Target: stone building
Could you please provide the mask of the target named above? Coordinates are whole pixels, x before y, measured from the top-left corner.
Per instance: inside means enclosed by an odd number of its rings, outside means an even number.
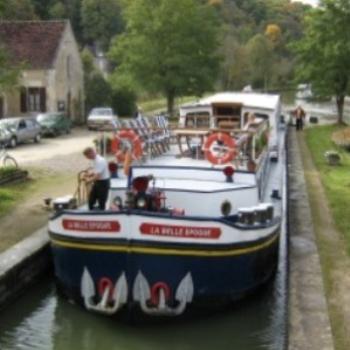
[[[79,123],[84,122],[84,84],[83,69],[78,46],[69,21],[0,21],[0,41],[16,66],[20,67],[20,76],[17,87],[0,95],[0,117],[8,117],[22,115],[34,115],[40,112],[49,112],[64,111],[74,122]]]

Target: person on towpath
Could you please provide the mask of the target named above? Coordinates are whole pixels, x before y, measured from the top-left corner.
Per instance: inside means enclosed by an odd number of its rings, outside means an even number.
[[[304,110],[301,106],[298,106],[294,113],[296,120],[296,130],[301,131],[299,130],[303,130],[304,124],[304,120],[306,116],[306,114]]]
[[[86,177],[86,181],[93,183],[89,196],[88,201],[89,210],[93,210],[95,207],[97,201],[99,210],[105,210],[108,193],[110,185],[110,174],[108,164],[105,158],[98,154],[96,152],[92,147],[87,147],[83,152],[84,156],[88,159],[92,161],[92,169],[88,173]]]

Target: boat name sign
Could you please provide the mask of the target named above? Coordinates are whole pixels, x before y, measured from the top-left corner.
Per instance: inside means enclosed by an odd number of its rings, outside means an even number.
[[[221,235],[221,229],[217,227],[197,227],[189,226],[169,225],[165,225],[149,223],[142,223],[140,226],[140,230],[141,234],[146,235],[160,236],[175,237],[187,238],[210,239],[218,239]]]
[[[119,232],[120,230],[120,225],[118,221],[108,221],[86,220],[80,220],[64,219],[62,223],[64,228],[64,229],[74,231],[97,232]]]

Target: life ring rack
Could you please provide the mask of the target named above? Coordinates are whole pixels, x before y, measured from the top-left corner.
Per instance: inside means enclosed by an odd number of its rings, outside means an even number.
[[[236,143],[234,139],[228,134],[223,132],[217,132],[210,135],[206,140],[203,149],[205,157],[209,162],[215,165],[219,165],[224,164],[231,162],[235,158],[236,154]],[[222,156],[218,156],[213,153],[212,148],[213,144],[219,141],[223,143],[226,148],[226,153]]]
[[[143,149],[141,139],[137,133],[131,129],[123,129],[115,134],[111,144],[111,148],[116,157],[117,161],[120,163],[124,162],[125,158],[125,153],[122,147],[121,147],[123,140],[127,140],[131,143],[132,147],[131,154],[132,160],[138,160],[142,157],[143,153]]]

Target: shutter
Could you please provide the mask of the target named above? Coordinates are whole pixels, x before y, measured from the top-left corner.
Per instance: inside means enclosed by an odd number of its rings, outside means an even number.
[[[20,109],[21,113],[26,113],[27,111],[27,92],[25,88],[21,88],[20,93]]]
[[[46,90],[45,88],[41,88],[39,89],[40,95],[40,111],[42,112],[46,112]]]

